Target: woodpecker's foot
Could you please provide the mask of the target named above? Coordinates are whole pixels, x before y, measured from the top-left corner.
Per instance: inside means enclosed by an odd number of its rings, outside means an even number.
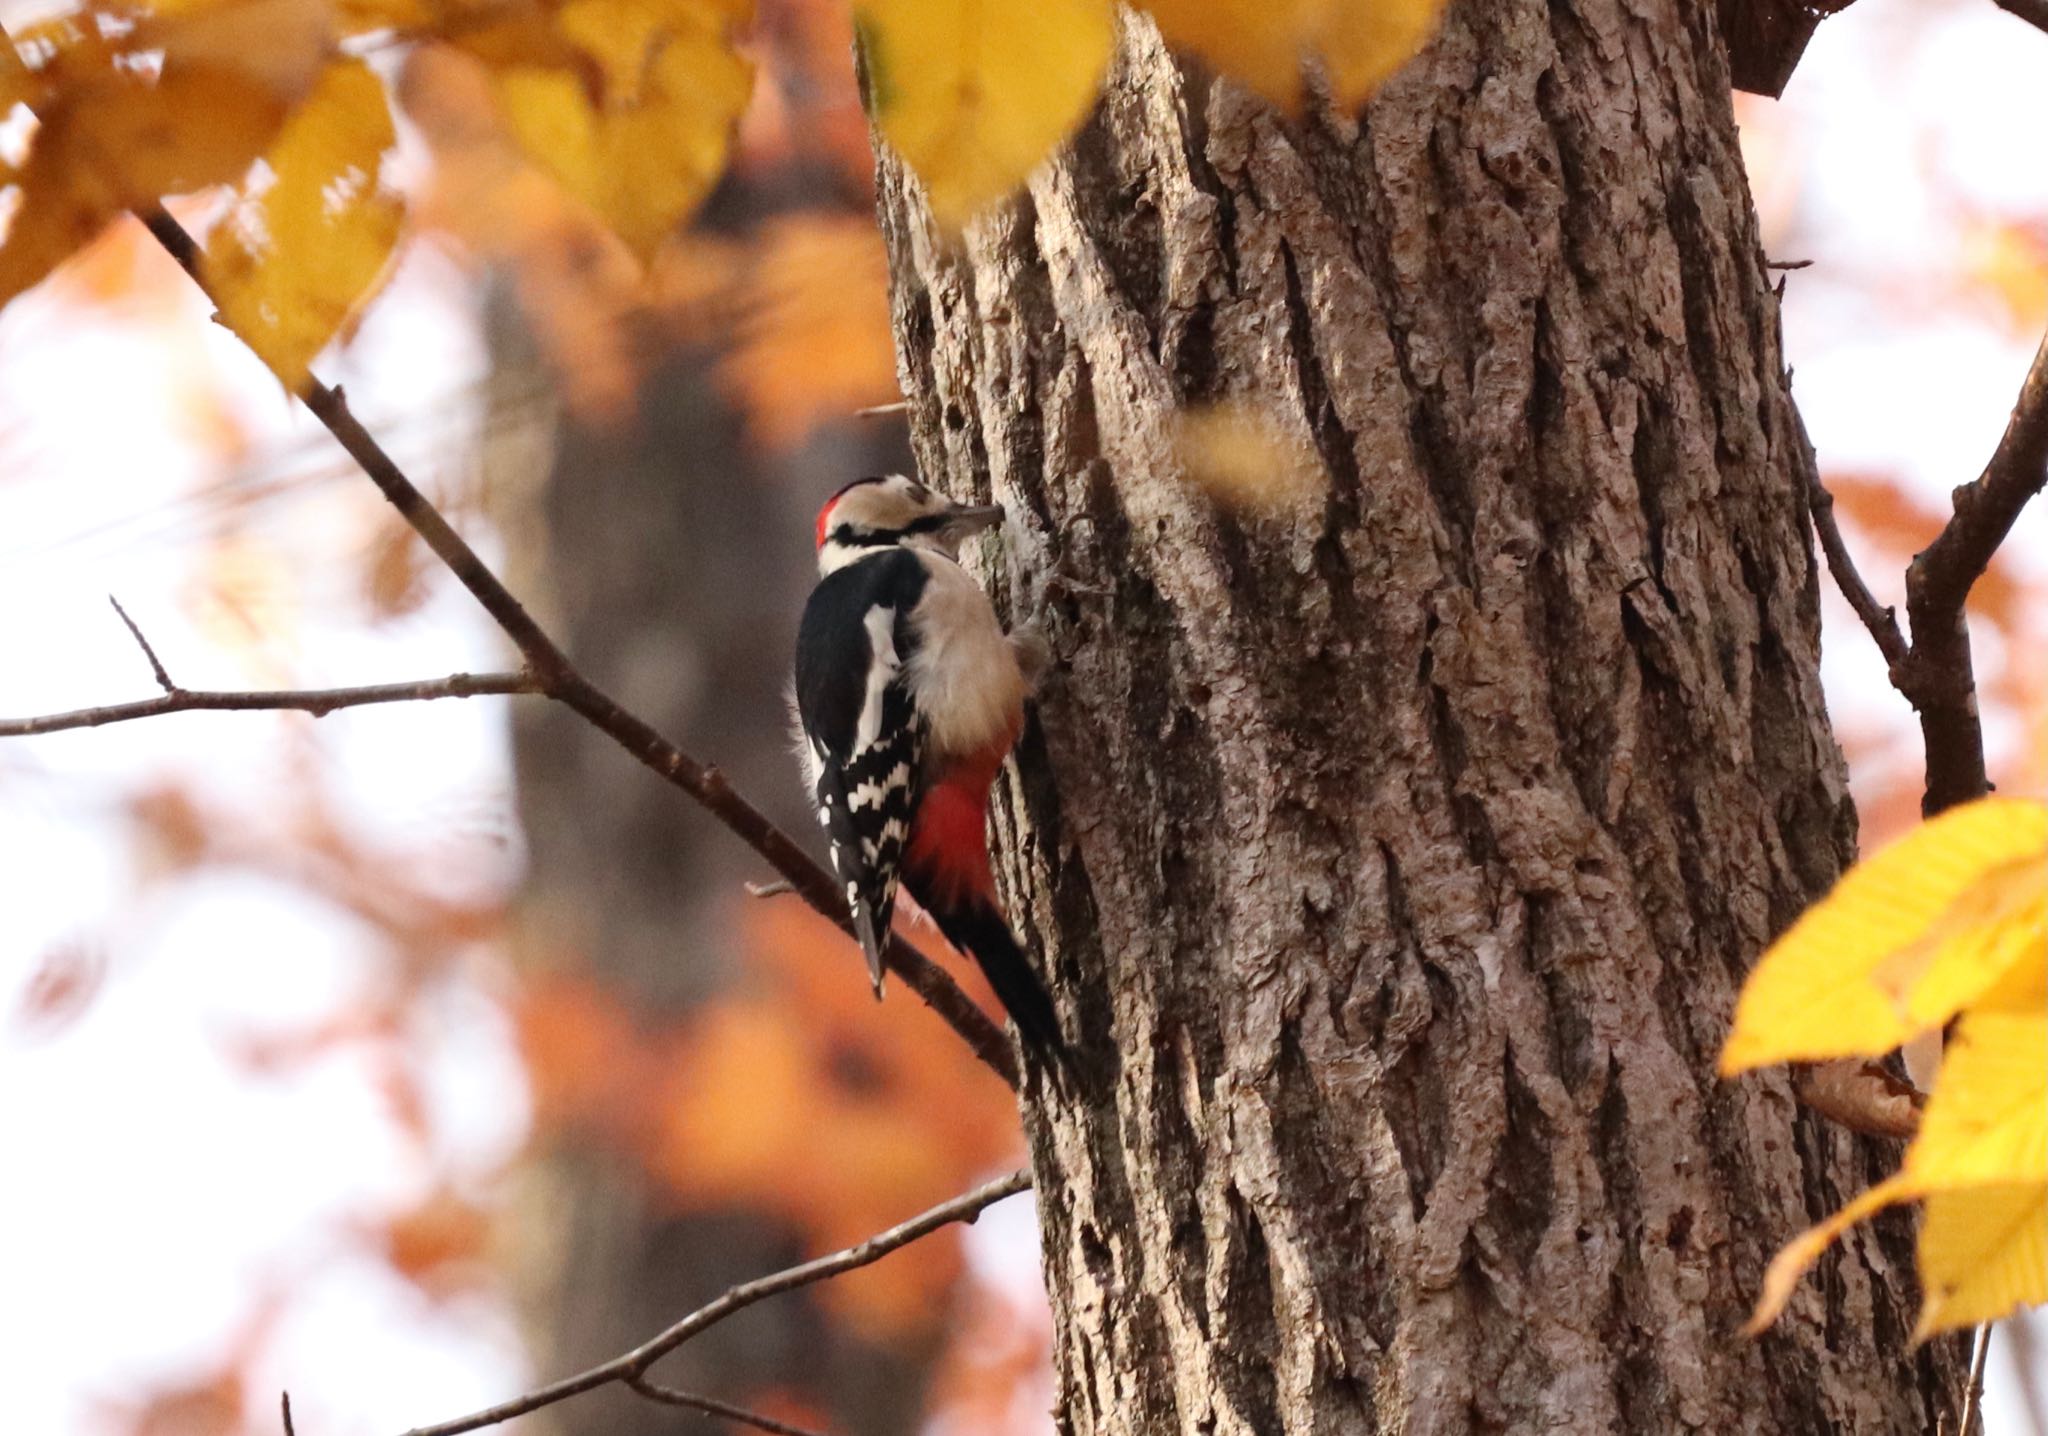
[[[1116,594],[1112,585],[1087,582],[1069,572],[1063,564],[1047,575],[1043,582],[1042,592],[1045,599],[1050,600],[1078,595],[1096,598],[1109,598]]]
[[[1034,694],[1052,665],[1055,657],[1052,645],[1045,631],[1034,624],[1023,624],[1011,630],[1007,638],[1028,687]]]

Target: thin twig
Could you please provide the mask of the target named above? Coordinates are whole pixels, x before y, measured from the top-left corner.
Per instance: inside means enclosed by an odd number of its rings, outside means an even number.
[[[2048,0],[1993,0],[1998,6],[2044,32],[2048,32]]]
[[[749,896],[758,899],[766,899],[793,894],[795,890],[791,884],[781,879],[772,882],[764,883],[747,882],[744,886]]]
[[[854,410],[854,416],[860,418],[870,418],[889,417],[902,414],[908,410],[908,402],[904,400],[867,406]]]
[[[642,1378],[627,1378],[625,1384],[636,1393],[654,1402],[681,1407],[724,1418],[781,1436],[824,1436],[812,1428],[802,1427],[713,1398],[661,1385]]]
[[[543,691],[538,677],[526,672],[475,674],[459,673],[438,678],[366,686],[303,690],[191,690],[173,687],[159,697],[18,719],[0,720],[0,738],[26,737],[191,711],[303,711],[318,717],[339,709],[382,704],[497,695],[534,694]]]
[[[698,762],[583,676],[507,587],[416,487],[349,410],[343,392],[309,377],[298,395],[407,522],[514,643],[543,694],[577,712],[643,764],[696,800],[772,865],[813,908],[852,935],[852,923],[838,882],[712,767]],[[1013,1088],[1019,1083],[1015,1061],[1004,1033],[945,972],[899,935],[892,937],[884,954],[887,966],[964,1039],[975,1053]],[[156,207],[141,216],[149,231],[203,290],[199,245],[166,211]]]
[[[158,685],[165,694],[176,694],[179,688],[169,676],[167,670],[150,643],[138,626],[116,598],[110,594],[108,601],[146,657]]]
[[[280,1403],[284,1436],[296,1436],[289,1392],[281,1392]]]
[[[1809,505],[1813,522],[1830,571],[1844,597],[1877,644],[1888,664],[1895,670],[1909,657],[1909,646],[1896,621],[1895,609],[1880,603],[1863,580],[1846,545],[1834,513],[1835,499],[1821,481],[1816,467],[1809,465]]]
[[[1957,1436],[1971,1436],[1983,1392],[1984,1375],[1992,1326],[1988,1321],[1975,1327],[1972,1355]]]
[[[1021,1169],[932,1208],[857,1245],[734,1287],[632,1350],[599,1365],[507,1401],[452,1420],[409,1430],[403,1436],[453,1436],[488,1427],[607,1385],[635,1383],[658,1361],[707,1329],[770,1296],[807,1286],[870,1264],[900,1248],[953,1223],[973,1223],[987,1206],[1031,1187],[1029,1169]]]
[[[1964,604],[2027,501],[2048,485],[2048,335],[2044,337],[2024,381],[2007,428],[1981,476],[1953,492],[1953,515],[1936,539],[1911,562],[1906,575],[1907,610],[1912,632],[1911,657],[1899,674],[1901,690],[1919,712],[1927,758],[1927,784],[1922,810],[1928,815],[1984,794],[1989,788]]]

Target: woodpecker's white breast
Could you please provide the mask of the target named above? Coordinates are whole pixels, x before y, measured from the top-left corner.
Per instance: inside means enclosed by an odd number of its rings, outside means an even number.
[[[965,756],[1010,739],[1021,720],[1028,687],[1013,650],[985,593],[968,573],[950,558],[925,550],[916,551],[930,578],[912,615],[919,641],[905,668],[910,690],[930,727],[930,753],[935,757]]]

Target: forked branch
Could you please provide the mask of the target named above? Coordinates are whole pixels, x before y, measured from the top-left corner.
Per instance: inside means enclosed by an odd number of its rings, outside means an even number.
[[[1022,1169],[951,1199],[851,1247],[733,1287],[632,1350],[599,1365],[483,1410],[406,1432],[403,1436],[454,1436],[489,1427],[607,1385],[624,1385],[655,1401],[707,1410],[790,1436],[816,1435],[782,1423],[767,1424],[741,1409],[647,1381],[647,1373],[659,1360],[718,1323],[769,1297],[811,1285],[876,1262],[888,1254],[954,1223],[972,1224],[988,1206],[1031,1187],[1030,1171]]]
[[[697,801],[766,860],[806,903],[851,934],[851,924],[838,882],[731,785],[718,770],[697,761],[584,677],[509,589],[411,481],[350,411],[342,391],[310,378],[298,396],[370,478],[391,505],[481,605],[519,651],[539,693],[574,710],[646,766]],[[887,966],[966,1041],[975,1054],[1014,1088],[1018,1080],[1014,1059],[1002,1030],[941,969],[900,936],[894,936],[884,954]],[[159,207],[141,216],[153,236],[203,289],[199,245],[176,220]]]
[[[2044,337],[2023,384],[2007,428],[1981,476],[1955,490],[1953,514],[1937,538],[1911,562],[1906,575],[1907,611],[1913,638],[1911,654],[1904,668],[1902,690],[1919,712],[1927,755],[1928,782],[1922,808],[1929,815],[1989,791],[1964,604],[2024,507],[2048,482],[2048,335]]]
[[[526,672],[477,674],[457,673],[438,678],[366,686],[299,690],[196,690],[175,688],[153,698],[23,718],[0,720],[0,738],[33,736],[192,711],[303,711],[318,717],[340,709],[373,705],[495,695],[533,694],[541,691],[538,679]]]
[[[1886,658],[1893,684],[1919,712],[1928,773],[1922,811],[1929,816],[1989,792],[1966,612],[1967,599],[2027,502],[2048,484],[2048,335],[2044,337],[2021,388],[2005,433],[1981,475],[1954,491],[1952,516],[1931,544],[1914,558],[1905,575],[1911,642],[1903,634],[1892,609],[1879,603],[1858,573],[1833,515],[1833,500],[1815,475],[1808,498],[1819,541],[1836,583]]]

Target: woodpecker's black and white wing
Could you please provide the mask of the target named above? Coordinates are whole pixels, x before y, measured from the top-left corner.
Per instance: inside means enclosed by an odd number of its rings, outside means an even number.
[[[882,951],[888,937],[903,855],[920,795],[927,726],[913,699],[904,671],[916,643],[910,616],[924,592],[928,572],[913,552],[891,547],[829,573],[815,589],[805,609],[796,652],[796,704],[816,808],[878,993],[882,982]]]

